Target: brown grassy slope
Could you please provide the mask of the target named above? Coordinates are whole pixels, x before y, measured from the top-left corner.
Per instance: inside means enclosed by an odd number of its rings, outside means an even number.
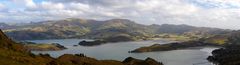
[[[24,49],[24,47],[20,44],[15,43],[15,42],[10,39],[0,30],[0,64],[3,65],[42,65],[47,63],[53,59],[51,57],[41,56],[37,56],[32,54]]]

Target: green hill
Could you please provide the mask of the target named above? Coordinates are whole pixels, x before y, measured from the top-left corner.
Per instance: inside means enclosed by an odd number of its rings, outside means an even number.
[[[50,39],[77,38],[88,38],[92,39],[99,38],[106,38],[117,35],[128,35],[134,37],[138,39],[142,39],[150,37],[154,37],[155,35],[167,33],[168,34],[188,35],[189,36],[197,35],[201,36],[205,35],[206,36],[209,34],[220,34],[225,33],[230,31],[231,30],[227,30],[215,28],[197,27],[186,25],[173,25],[169,24],[157,25],[156,24],[150,25],[145,25],[136,23],[133,21],[126,19],[114,19],[102,21],[93,20],[85,19],[71,18],[67,18],[69,19],[57,20],[52,20],[39,22],[26,24],[25,25],[17,26],[13,28],[9,29],[5,29],[4,32],[10,37],[14,39],[21,40],[40,39]],[[0,27],[0,28],[4,28],[2,27]]]

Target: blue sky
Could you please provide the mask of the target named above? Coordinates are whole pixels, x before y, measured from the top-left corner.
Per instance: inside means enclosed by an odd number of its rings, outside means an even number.
[[[150,25],[151,24],[166,24],[164,23],[172,24],[185,24],[197,26],[210,27],[224,28],[229,29],[240,29],[240,22],[239,23],[240,17],[240,0],[0,0],[0,22],[13,23],[18,23],[35,22],[47,20],[55,20],[69,18],[84,18],[89,19],[104,20],[116,18],[120,18],[129,19],[137,22],[138,23]]]

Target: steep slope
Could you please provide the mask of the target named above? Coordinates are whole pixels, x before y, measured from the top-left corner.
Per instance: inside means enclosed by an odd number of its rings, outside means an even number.
[[[37,56],[34,55],[25,50],[23,46],[20,44],[18,44],[14,42],[10,39],[0,30],[0,61],[1,65],[36,65],[34,64],[39,65],[44,64],[49,62],[49,61],[53,59],[49,57]],[[34,60],[39,60],[37,61]]]
[[[1,30],[0,28],[0,44],[1,42],[0,47],[2,49],[10,49],[16,51],[25,51],[25,49],[21,46],[23,45],[17,44],[7,37]]]

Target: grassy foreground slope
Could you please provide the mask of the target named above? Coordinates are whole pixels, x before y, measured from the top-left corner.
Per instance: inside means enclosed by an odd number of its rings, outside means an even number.
[[[0,30],[0,64],[3,65],[43,65],[47,63],[49,63],[49,61],[53,60],[53,58],[44,56],[37,56],[32,54],[27,51],[24,48],[21,44],[18,44],[14,42],[10,39]]]

